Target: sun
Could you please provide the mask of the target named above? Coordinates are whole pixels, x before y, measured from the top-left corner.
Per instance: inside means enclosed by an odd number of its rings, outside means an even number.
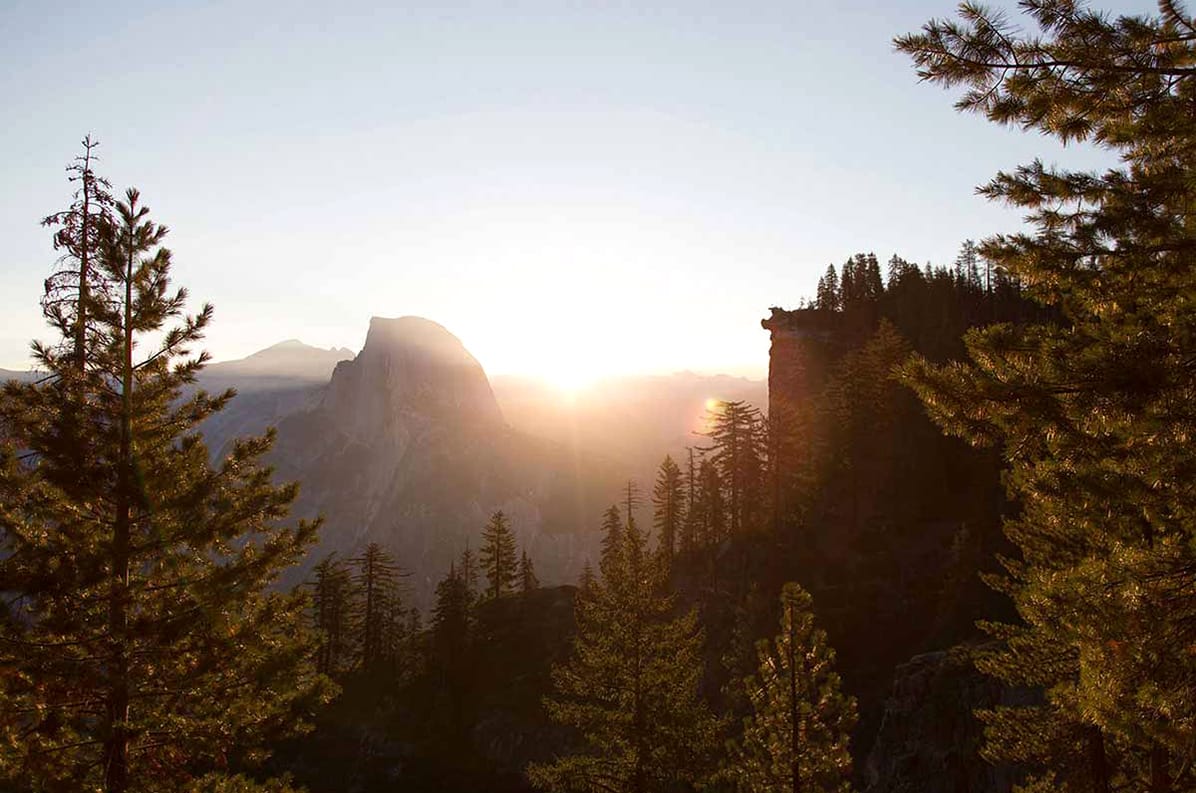
[[[597,380],[594,372],[586,366],[557,361],[554,366],[553,370],[545,374],[544,379],[564,395],[572,399],[591,386]],[[586,362],[578,362],[583,365]]]

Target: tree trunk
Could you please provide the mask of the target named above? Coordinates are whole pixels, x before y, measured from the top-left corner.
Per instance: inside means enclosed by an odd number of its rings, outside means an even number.
[[[1109,793],[1109,775],[1103,734],[1098,727],[1091,727],[1089,737],[1089,745],[1093,786],[1094,793]]]
[[[132,389],[133,385],[132,340],[132,283],[134,260],[133,231],[130,227],[126,267],[123,339],[122,388],[115,524],[112,545],[112,585],[109,604],[109,627],[113,656],[109,673],[108,729],[105,750],[105,790],[109,793],[124,793],[129,787],[128,755],[129,684],[127,620],[127,599],[130,580],[129,552],[132,504]]]
[[[789,676],[791,743],[791,793],[801,793],[800,769],[800,752],[801,748],[800,729],[800,711],[798,695],[797,665],[800,654],[797,650],[797,641],[794,630],[794,616],[792,606],[788,604],[785,606],[787,613],[783,616],[787,624],[788,638],[787,645]]]
[[[1169,769],[1169,754],[1166,748],[1156,742],[1152,746],[1150,756],[1150,793],[1169,793],[1172,789],[1172,781]]]

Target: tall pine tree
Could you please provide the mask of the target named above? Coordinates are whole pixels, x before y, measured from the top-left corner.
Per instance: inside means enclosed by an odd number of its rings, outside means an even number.
[[[52,301],[45,311],[64,343],[34,347],[38,363],[50,376],[44,383],[7,385],[0,400],[0,421],[15,444],[0,451],[0,585],[14,604],[0,624],[0,778],[45,790],[178,790],[204,768],[260,758],[269,736],[297,725],[295,705],[324,690],[312,663],[313,639],[304,628],[305,594],[272,590],[279,571],[295,563],[315,536],[316,524],[283,522],[298,487],[274,485],[261,459],[273,435],[237,441],[226,459],[213,466],[196,428],[233,396],[183,395],[207,357],[190,353],[213,316],[209,305],[193,316],[184,315],[186,292],[170,288],[171,253],[160,245],[167,231],[150,220],[137,192],[130,189],[109,220],[99,216],[98,277],[73,309]],[[75,318],[87,316],[81,355]]]
[[[319,644],[316,656],[317,669],[322,673],[331,676],[337,676],[352,665],[353,647],[351,624],[352,598],[353,591],[351,575],[343,561],[330,554],[320,561],[314,568],[312,607],[314,626],[318,635]]]
[[[685,496],[681,470],[670,456],[666,456],[660,467],[652,495],[653,515],[653,526],[655,530],[658,544],[658,550],[666,577],[671,568],[677,549],[678,536],[681,532],[684,521],[684,504]]]
[[[351,560],[354,596],[352,620],[360,653],[359,668],[367,672],[373,671],[390,658],[395,639],[391,634],[401,622],[402,607],[399,586],[399,570],[392,556],[376,543],[369,543],[360,555]]]
[[[703,779],[711,769],[716,723],[700,696],[702,635],[693,612],[674,617],[672,598],[662,594],[664,584],[655,555],[648,550],[645,536],[633,526],[623,528],[618,556],[608,556],[602,581],[580,591],[577,604],[578,629],[571,661],[554,669],[554,695],[545,703],[552,719],[579,731],[584,745],[575,753],[529,767],[529,777],[537,787],[555,791],[624,791],[631,793],[675,790]]]
[[[761,641],[757,647],[759,666],[757,675],[744,682],[753,712],[745,721],[742,739],[736,747],[728,774],[743,793],[846,793],[850,788],[851,759],[847,743],[856,718],[855,700],[840,691],[838,675],[834,671],[834,652],[827,646],[825,632],[815,627],[811,596],[797,584],[788,582],[781,593],[781,632],[771,641]]]
[[[518,576],[518,581],[520,593],[525,595],[539,588],[539,581],[536,575],[533,562],[525,550],[522,550],[520,558]]]
[[[480,561],[488,583],[487,595],[494,600],[514,590],[518,582],[519,573],[515,539],[506,517],[502,511],[497,511],[491,517],[483,531],[483,542]]]
[[[765,441],[759,411],[742,401],[721,401],[709,414],[710,429],[706,434],[711,440],[711,461],[718,471],[726,496],[728,527],[732,536],[761,528],[763,523],[763,507],[768,501],[764,498],[766,482],[763,463]]]
[[[1190,304],[1196,289],[1196,180],[1196,24],[1176,2],[1162,1],[1159,17],[1112,17],[1064,0],[1024,4],[1039,32],[1025,34],[1000,15],[979,6],[961,5],[959,20],[933,21],[896,44],[913,58],[923,79],[966,89],[957,106],[999,123],[1040,130],[1065,142],[1091,141],[1120,157],[1121,165],[1101,173],[1069,172],[1036,162],[997,176],[982,193],[1028,212],[1033,230],[984,240],[979,252],[1034,299],[1062,314],[1058,326],[995,326],[968,334],[971,363],[941,368],[920,360],[908,373],[934,417],[954,434],[1004,449],[1010,491],[1023,510],[1005,529],[1021,553],[999,585],[1013,600],[1025,625],[992,628],[1007,648],[985,665],[1011,683],[1031,681],[1045,688],[1046,704],[1033,710],[999,709],[990,715],[990,756],[1017,759],[1025,752],[1013,723],[1057,725],[1058,747],[1038,756],[1044,785],[1067,790],[1137,789],[1158,792],[1190,788],[1196,749],[1196,666],[1180,648],[1196,646],[1196,596],[1190,582],[1196,566],[1196,453],[1190,439],[1196,424],[1196,315]]]

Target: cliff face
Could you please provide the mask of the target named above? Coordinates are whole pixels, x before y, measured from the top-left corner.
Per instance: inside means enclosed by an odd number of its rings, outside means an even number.
[[[363,350],[355,359],[338,363],[327,388],[312,397],[314,407],[282,418],[272,459],[280,478],[302,483],[296,514],[326,518],[319,547],[309,556],[308,568],[321,555],[334,551],[349,557],[370,541],[383,544],[411,576],[407,580],[418,602],[424,602],[434,585],[469,542],[476,550],[482,528],[492,511],[501,509],[511,517],[513,531],[535,560],[545,582],[574,580],[591,549],[594,533],[580,533],[600,512],[595,495],[615,485],[569,461],[563,450],[510,429],[504,422],[484,370],[457,338],[436,323],[416,316],[393,319],[373,318]]]
[[[836,651],[845,689],[859,699],[860,722],[852,738],[858,776],[871,746],[883,747],[875,757],[875,790],[997,790],[970,778],[962,787],[944,783],[952,774],[983,773],[988,769],[974,752],[979,733],[970,712],[983,693],[981,683],[953,666],[929,664],[930,654],[977,638],[976,619],[1008,617],[1008,602],[982,584],[979,573],[994,568],[996,555],[1006,552],[999,521],[1006,507],[999,480],[1000,458],[993,452],[971,448],[934,427],[915,395],[891,374],[918,347],[881,306],[855,312],[820,310],[774,311],[762,324],[771,333],[770,414],[792,429],[791,450],[781,460],[777,498],[784,517],[780,530],[792,549],[778,577],[800,581],[813,595],[817,615]]]
[[[484,434],[503,428],[503,419],[484,370],[458,339],[439,324],[419,317],[383,318],[373,317],[363,349],[356,358],[338,363],[322,405],[340,431],[360,442],[374,442],[379,433],[392,439],[417,427],[423,428],[440,423]]]
[[[983,726],[974,715],[974,710],[1001,705],[1025,704],[1030,696],[1025,692],[1011,692],[976,671],[965,652],[937,652],[917,656],[896,669],[892,695],[886,704],[883,720],[866,764],[867,793],[1009,793],[1018,777],[1012,767],[988,765],[978,754],[983,740]]]

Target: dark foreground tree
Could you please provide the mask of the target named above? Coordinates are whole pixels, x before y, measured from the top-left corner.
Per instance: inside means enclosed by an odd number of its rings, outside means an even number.
[[[314,671],[312,634],[304,629],[305,596],[270,590],[280,570],[295,563],[316,534],[315,523],[283,523],[298,487],[274,485],[261,459],[273,436],[240,440],[222,462],[213,466],[196,427],[233,396],[183,395],[207,356],[190,354],[213,314],[209,305],[193,316],[184,315],[185,291],[170,289],[170,252],[160,246],[167,229],[150,221],[136,191],[130,190],[100,231],[100,278],[75,296],[75,309],[49,300],[46,314],[63,343],[35,348],[37,363],[50,377],[40,384],[7,384],[0,400],[0,424],[13,442],[0,452],[0,590],[6,593],[0,637],[0,786],[14,790],[174,791],[187,788],[197,774],[259,759],[267,738],[296,726],[303,702],[322,696],[325,680]],[[87,316],[83,355],[78,354],[77,317]],[[71,382],[69,400],[59,383]]]
[[[702,635],[693,612],[675,617],[671,598],[661,594],[663,582],[656,557],[647,550],[645,536],[633,525],[625,528],[618,542],[619,552],[604,560],[603,580],[580,591],[577,604],[578,631],[571,660],[554,670],[555,695],[545,703],[554,721],[575,728],[585,741],[580,752],[528,768],[529,777],[538,788],[555,791],[621,791],[641,793],[682,789],[703,779],[711,769],[716,723],[700,696]]]
[[[744,683],[753,714],[745,721],[742,741],[736,746],[727,776],[745,793],[817,793],[844,792],[850,789],[851,758],[848,749],[848,739],[856,717],[855,700],[840,691],[838,675],[834,672],[834,651],[828,647],[825,632],[815,627],[811,596],[795,583],[786,584],[781,594],[781,632],[771,641],[762,641],[757,645],[758,673]]]
[[[516,543],[507,518],[501,510],[493,514],[483,531],[483,543],[480,557],[481,565],[488,583],[487,594],[488,598],[496,599],[514,590],[518,581],[518,561]]]
[[[932,414],[948,430],[973,442],[998,445],[1006,455],[1009,489],[1023,511],[1005,530],[1021,553],[998,586],[1011,596],[1025,625],[991,627],[1006,647],[983,665],[1011,684],[1042,686],[1046,695],[1043,706],[989,713],[989,756],[1038,766],[1040,785],[1058,790],[1149,790],[1156,793],[1191,788],[1196,748],[1196,585],[1196,445],[1196,315],[1191,300],[1196,288],[1196,23],[1178,3],[1162,0],[1159,17],[1111,17],[1069,0],[1022,3],[1039,31],[1024,33],[996,12],[970,4],[961,6],[959,21],[934,21],[896,44],[913,58],[924,80],[967,89],[956,106],[1067,141],[1092,141],[1119,156],[1122,165],[1102,173],[1076,173],[1034,163],[997,176],[982,192],[1028,212],[1034,231],[990,238],[979,247],[982,256],[1063,317],[1058,326],[994,326],[968,335],[971,364],[941,368],[921,361],[908,372]]]

